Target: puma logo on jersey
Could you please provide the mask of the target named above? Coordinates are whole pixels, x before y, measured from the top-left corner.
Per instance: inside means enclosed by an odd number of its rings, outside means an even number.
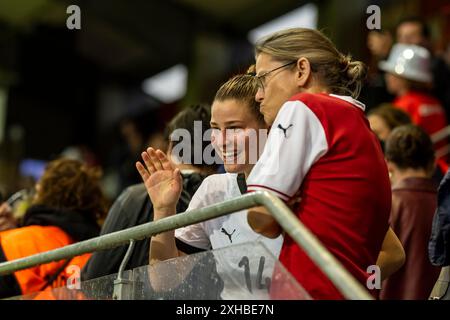
[[[231,244],[232,242],[232,236],[236,230],[236,229],[233,230],[231,234],[226,231],[226,229],[222,228],[221,227],[221,232],[225,234],[229,239]]]
[[[290,124],[287,128],[283,128],[281,124],[278,124],[277,128],[278,128],[283,131],[285,138],[287,138],[287,131],[289,128],[293,126],[293,124]]]

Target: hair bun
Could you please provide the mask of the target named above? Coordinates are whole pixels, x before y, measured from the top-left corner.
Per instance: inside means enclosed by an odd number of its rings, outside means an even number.
[[[366,78],[367,72],[367,66],[363,62],[354,60],[352,58],[350,55],[342,55],[340,62],[342,66],[341,72],[343,72],[348,80],[347,86],[355,89],[354,93],[354,97],[356,97],[360,94],[361,86],[362,81]]]

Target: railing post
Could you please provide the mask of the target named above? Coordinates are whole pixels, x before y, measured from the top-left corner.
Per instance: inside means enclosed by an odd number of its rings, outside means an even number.
[[[121,263],[117,277],[114,281],[113,298],[115,300],[132,300],[134,296],[133,292],[134,284],[133,279],[125,279],[123,275],[127,264],[132,253],[135,245],[135,240],[131,239],[130,243],[124,258]]]

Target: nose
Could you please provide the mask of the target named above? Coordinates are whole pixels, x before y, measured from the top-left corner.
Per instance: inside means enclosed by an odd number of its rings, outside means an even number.
[[[260,86],[257,91],[255,97],[255,101],[259,103],[261,103],[263,101],[264,97],[264,91]]]
[[[229,146],[229,138],[226,134],[227,130],[220,130],[220,131],[214,134],[214,136],[211,141],[215,146],[223,150],[225,150],[227,146],[228,144]]]

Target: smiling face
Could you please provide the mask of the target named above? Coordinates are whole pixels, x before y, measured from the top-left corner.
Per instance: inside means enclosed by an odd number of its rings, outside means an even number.
[[[298,91],[296,80],[295,64],[293,64],[279,69],[273,72],[268,73],[266,76],[260,77],[262,83],[257,92],[255,98],[261,105],[260,111],[261,111],[267,124],[271,125],[274,121],[278,112],[283,104]],[[276,68],[283,66],[285,64],[275,60],[269,55],[261,52],[257,57],[256,62],[256,75],[262,75]]]
[[[267,128],[255,115],[246,102],[233,99],[227,99],[222,101],[218,100],[214,101],[211,112],[211,126],[212,130],[211,141],[214,147],[224,162],[225,170],[231,173],[239,173],[243,172],[248,175],[256,160],[252,155],[259,157],[259,151],[262,147],[258,148],[259,142],[259,130]]]

